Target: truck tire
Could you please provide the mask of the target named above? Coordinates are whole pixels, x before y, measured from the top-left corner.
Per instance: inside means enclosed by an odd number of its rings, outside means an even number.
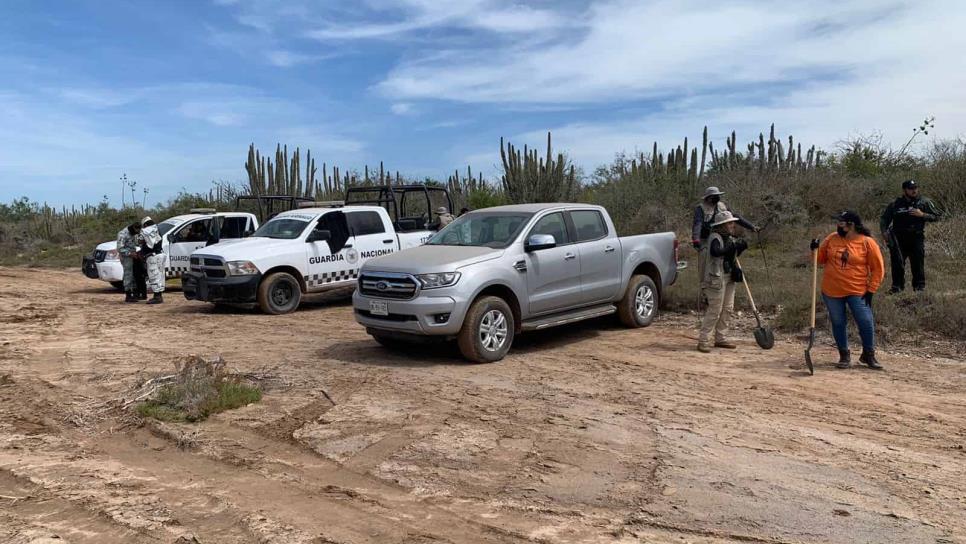
[[[638,274],[631,277],[624,295],[618,303],[618,315],[621,323],[628,327],[635,328],[645,327],[651,324],[657,315],[660,301],[657,288],[653,280],[647,275]]]
[[[510,307],[503,299],[493,296],[487,296],[476,300],[469,309],[457,338],[457,343],[462,354],[466,359],[476,362],[495,362],[501,360],[509,350],[514,338],[515,326],[513,314]]]
[[[124,285],[123,281],[113,281],[115,282],[110,282],[110,285],[115,289],[119,291],[123,291],[124,289]]]
[[[290,274],[286,272],[276,272],[269,275],[262,280],[257,289],[257,302],[260,309],[265,313],[275,315],[290,313],[296,310],[300,304],[301,290],[299,282]]]

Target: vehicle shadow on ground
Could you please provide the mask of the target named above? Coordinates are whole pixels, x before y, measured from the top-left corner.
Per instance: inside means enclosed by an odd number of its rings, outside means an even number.
[[[319,352],[320,356],[341,361],[375,366],[394,367],[427,367],[441,365],[478,365],[463,358],[455,341],[420,344],[416,343],[412,344],[401,343],[392,349],[381,346],[373,339],[336,343]],[[597,338],[602,330],[622,328],[606,318],[601,318],[540,331],[527,332],[516,337],[508,356],[534,354],[564,347],[571,344]]]
[[[345,362],[371,366],[390,367],[429,367],[443,365],[471,365],[475,364],[464,359],[460,353],[455,341],[423,344],[413,343],[400,343],[399,347],[385,348],[372,339],[335,343],[318,352],[318,356]]]

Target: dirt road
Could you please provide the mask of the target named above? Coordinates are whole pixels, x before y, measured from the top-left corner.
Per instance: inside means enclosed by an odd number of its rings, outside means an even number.
[[[510,356],[499,364],[467,365],[453,349],[421,348],[402,355],[381,349],[354,323],[345,294],[313,301],[291,316],[268,316],[245,310],[217,310],[170,293],[164,306],[124,305],[121,296],[75,272],[7,268],[0,273],[0,542],[199,542],[203,543],[664,542],[965,542],[966,534],[966,365],[961,357],[922,359],[883,352],[887,372],[837,371],[823,363],[813,378],[792,367],[802,363],[802,342],[787,338],[769,352],[759,350],[745,333],[737,351],[718,357],[696,353],[691,317],[667,317],[646,330],[628,331],[601,320],[519,338]],[[269,374],[264,401],[193,425],[142,423],[109,404],[151,373],[170,371],[175,360],[190,353],[223,356],[234,370]],[[833,349],[824,345],[815,351],[820,361],[834,361]]]

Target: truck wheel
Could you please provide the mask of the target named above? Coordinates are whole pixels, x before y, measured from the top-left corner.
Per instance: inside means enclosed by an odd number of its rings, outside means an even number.
[[[124,289],[124,285],[123,281],[113,281],[115,282],[110,282],[110,285],[115,289],[119,291],[123,291]]]
[[[291,274],[284,272],[275,272],[264,278],[258,287],[257,294],[257,302],[259,307],[264,313],[276,315],[289,313],[295,311],[300,303],[301,293],[300,284]]]
[[[621,321],[625,326],[633,328],[645,327],[651,324],[658,313],[659,303],[659,294],[654,282],[648,275],[634,275],[629,280],[626,292],[618,304],[618,315]]]
[[[493,362],[501,360],[509,350],[514,337],[515,327],[514,319],[511,309],[505,301],[498,297],[488,296],[476,300],[466,314],[462,327],[457,338],[460,350],[464,357],[475,362]]]

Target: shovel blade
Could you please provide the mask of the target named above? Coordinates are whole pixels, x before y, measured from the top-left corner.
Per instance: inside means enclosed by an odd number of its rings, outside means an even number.
[[[754,330],[754,336],[757,344],[763,349],[767,350],[773,348],[775,340],[773,332],[770,328],[759,327]]]
[[[809,341],[807,347],[805,351],[805,357],[806,365],[809,371],[809,375],[814,375],[814,368],[810,353],[810,351],[814,343],[815,337],[815,331],[813,327],[810,331]]]

